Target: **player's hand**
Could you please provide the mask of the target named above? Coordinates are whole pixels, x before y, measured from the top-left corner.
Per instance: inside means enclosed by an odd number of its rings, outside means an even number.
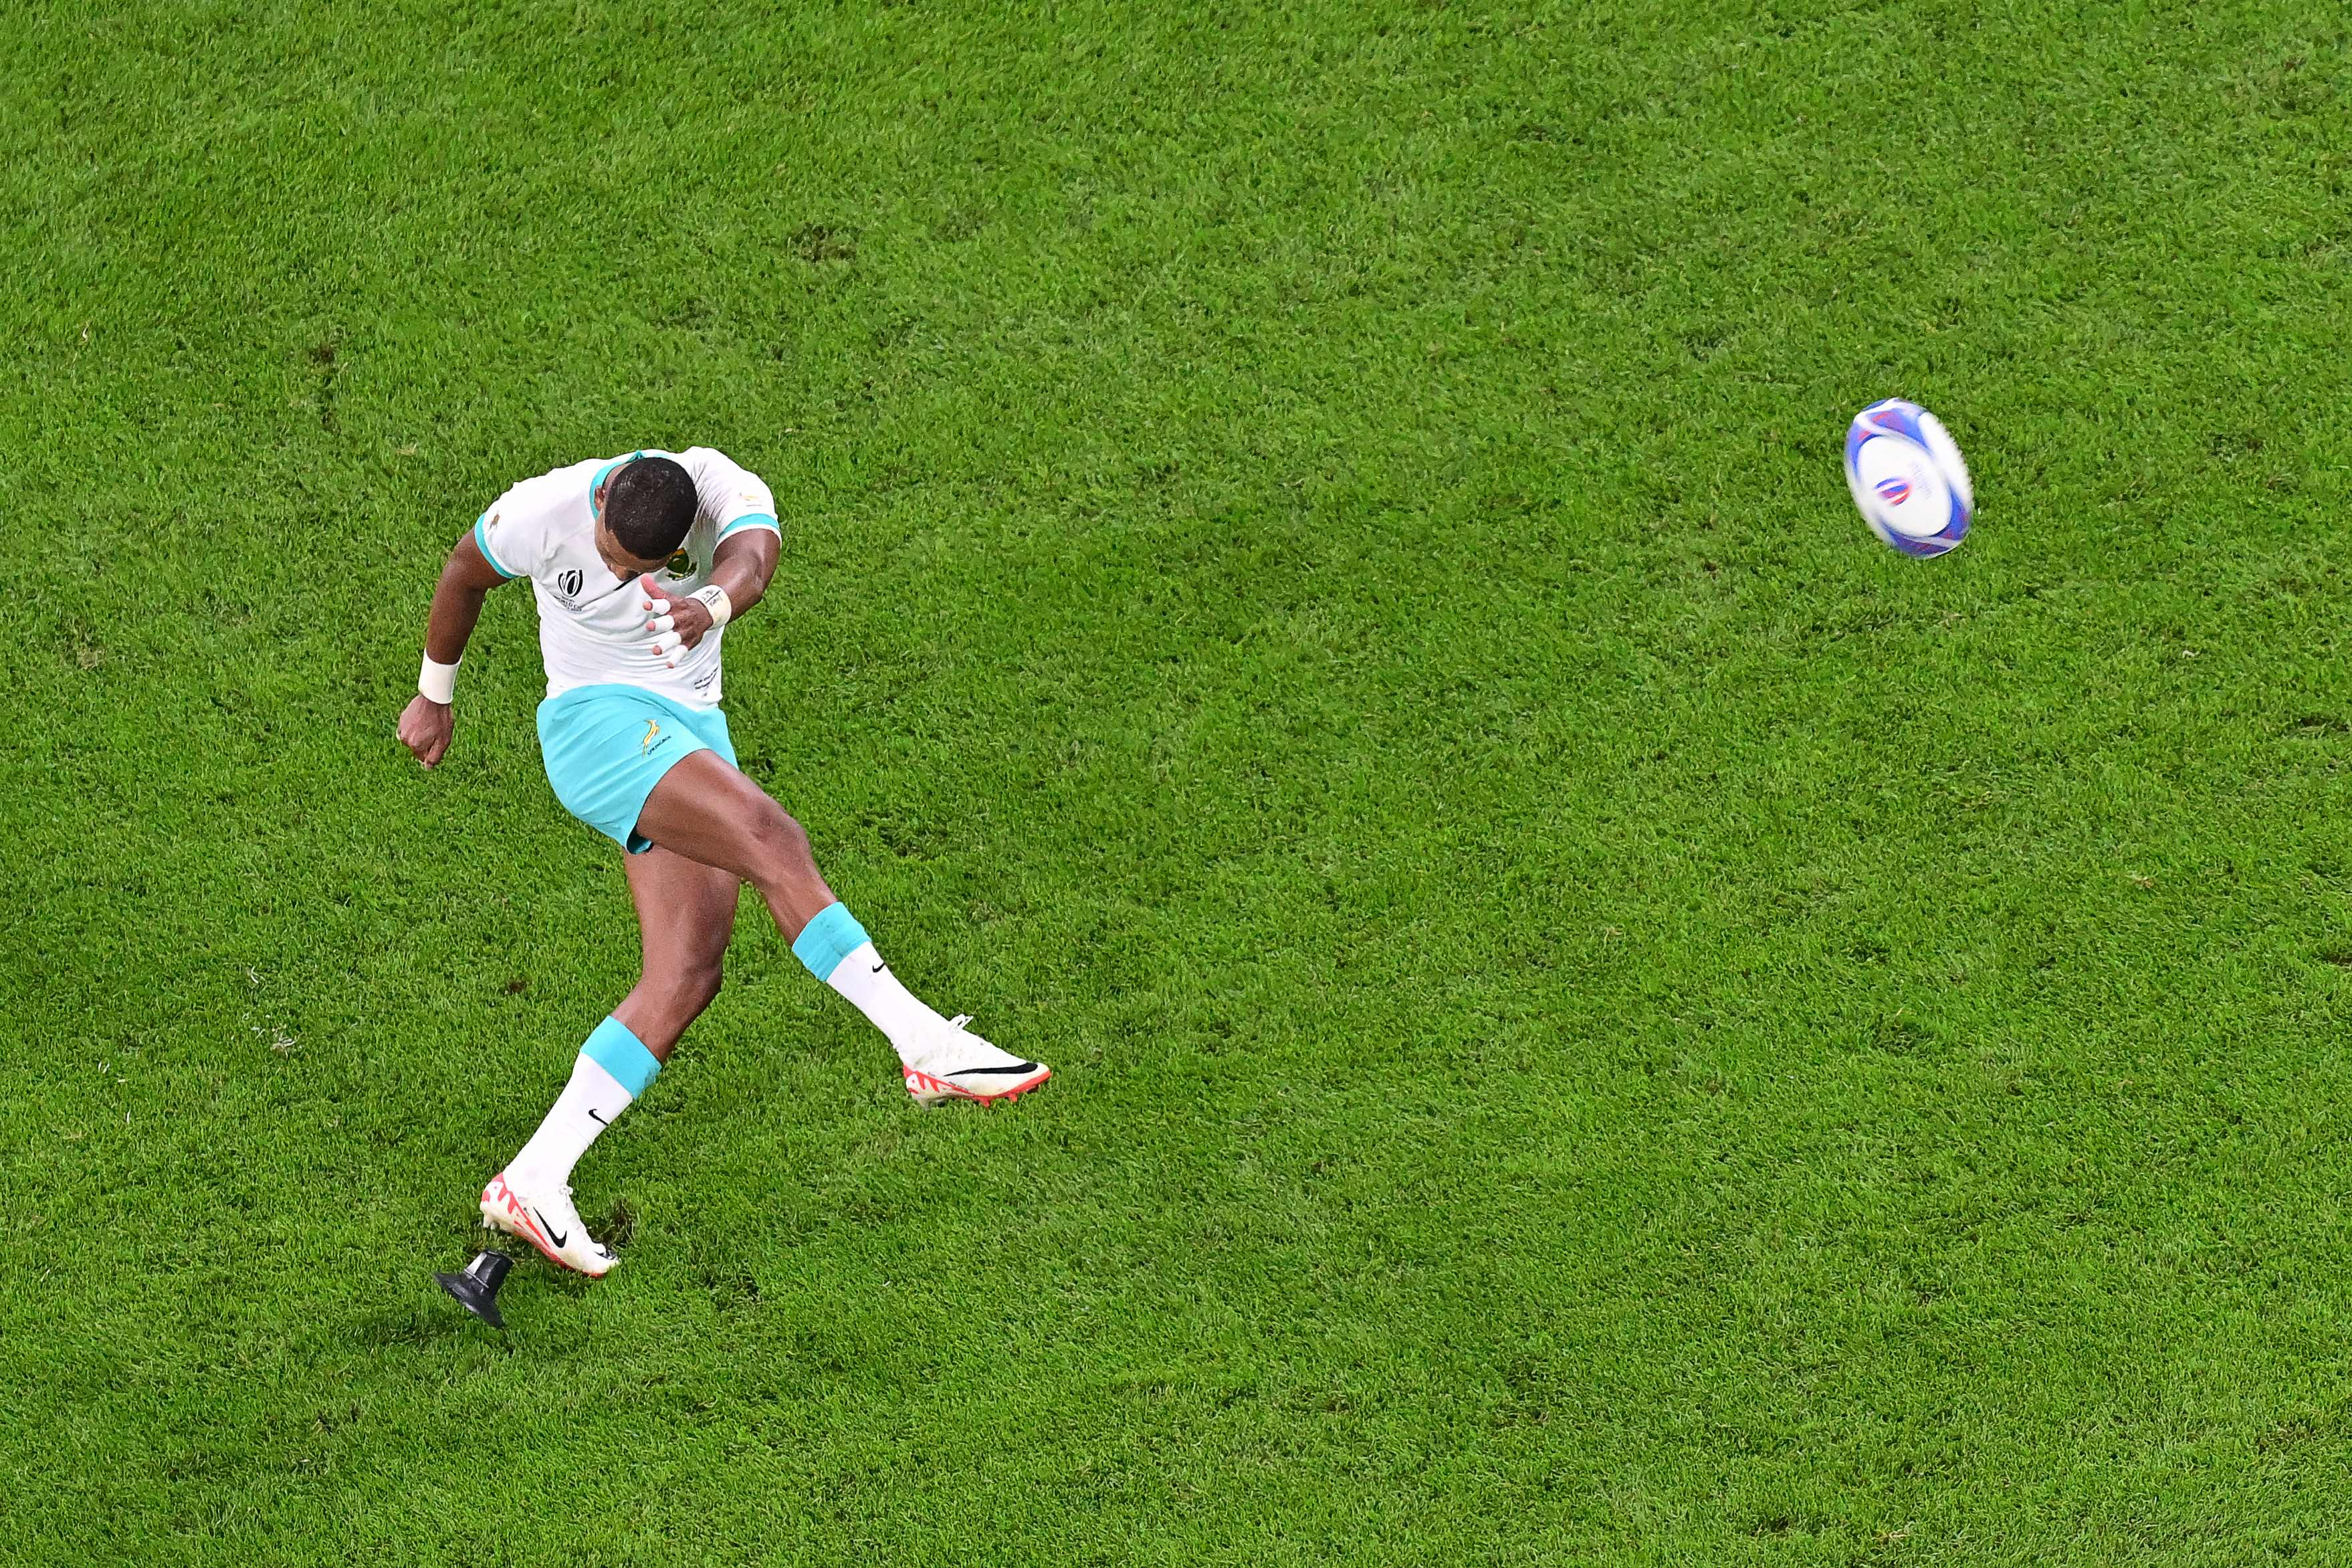
[[[695,648],[712,627],[710,612],[700,601],[689,598],[670,598],[650,574],[639,580],[638,588],[652,653],[667,665],[674,667],[680,650]]]
[[[411,698],[399,721],[397,735],[423,767],[430,768],[438,764],[450,745],[454,730],[454,707],[435,702],[420,694]]]

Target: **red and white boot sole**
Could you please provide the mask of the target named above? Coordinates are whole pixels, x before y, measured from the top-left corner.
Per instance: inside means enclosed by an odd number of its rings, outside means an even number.
[[[985,1107],[1002,1101],[1012,1101],[1045,1083],[1051,1076],[1050,1070],[1041,1065],[1034,1072],[1005,1085],[983,1091],[933,1075],[912,1066],[901,1066],[907,1091],[917,1103],[928,1105],[956,1100],[974,1102]]]

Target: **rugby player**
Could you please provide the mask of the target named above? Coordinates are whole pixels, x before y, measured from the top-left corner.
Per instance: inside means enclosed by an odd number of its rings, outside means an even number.
[[[896,1048],[907,1089],[917,1103],[1011,1100],[1045,1082],[1048,1069],[1003,1051],[908,992],[819,873],[803,827],[738,768],[720,701],[723,629],[761,600],[778,563],[782,536],[768,486],[714,449],[587,460],[515,485],[452,549],[434,592],[417,692],[399,719],[398,737],[425,768],[438,765],[452,743],[456,672],[488,591],[520,577],[532,581],[548,687],[536,721],[547,778],[566,810],[620,845],[643,942],[638,982],[585,1040],[567,1083],[534,1135],[481,1192],[482,1218],[567,1268],[598,1277],[614,1266],[614,1253],[589,1236],[571,1199],[572,1168],[597,1135],[649,1087],[688,1027],[718,994],[741,883],[750,882],[809,971],[858,1008]]]

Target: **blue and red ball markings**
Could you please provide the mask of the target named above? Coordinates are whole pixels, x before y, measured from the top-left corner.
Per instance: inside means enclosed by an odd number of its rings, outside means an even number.
[[[1901,552],[1916,557],[1930,557],[1945,553],[1957,546],[1968,533],[1970,520],[1969,510],[1954,493],[1950,519],[1944,528],[1930,535],[1914,538],[1888,529],[1881,532],[1881,538]]]
[[[1900,435],[1924,446],[1927,443],[1920,421],[1925,411],[1919,405],[1906,399],[1887,399],[1864,411],[1864,417],[1873,419],[1882,433]]]
[[[1927,444],[1918,419],[1924,411],[1916,404],[1903,399],[1887,399],[1864,409],[1850,424],[1845,447],[1845,459],[1849,465],[1854,463],[1863,444],[1879,435],[1898,435],[1924,447]]]
[[[1869,441],[1886,435],[1906,440],[1930,451],[1919,421],[1924,411],[1915,402],[1895,397],[1871,405],[1857,414],[1848,428],[1844,457],[1850,472],[1853,471],[1863,446]],[[1887,530],[1881,537],[1903,553],[1922,558],[1938,555],[1955,547],[1965,536],[1970,524],[1970,508],[1955,489],[1950,494],[1952,517],[1945,528],[1933,534],[1914,538]],[[1897,504],[1910,493],[1907,482],[1897,476],[1880,481],[1875,490],[1891,504]]]
[[[1923,538],[1915,538],[1889,530],[1880,537],[1900,552],[1913,557],[1928,558],[1945,553],[1959,542],[1960,534],[1950,530]]]

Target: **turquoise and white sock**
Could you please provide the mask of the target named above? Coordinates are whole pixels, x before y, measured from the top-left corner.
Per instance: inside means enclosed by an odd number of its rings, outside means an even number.
[[[568,1183],[574,1166],[598,1135],[652,1083],[661,1065],[635,1034],[615,1018],[608,1017],[596,1027],[582,1048],[571,1078],[537,1132],[508,1166],[509,1181]]]
[[[907,989],[883,962],[861,924],[837,901],[814,916],[793,945],[794,953],[813,975],[854,1004],[890,1040],[902,1063],[912,1063],[936,1044],[948,1027],[946,1019]]]

